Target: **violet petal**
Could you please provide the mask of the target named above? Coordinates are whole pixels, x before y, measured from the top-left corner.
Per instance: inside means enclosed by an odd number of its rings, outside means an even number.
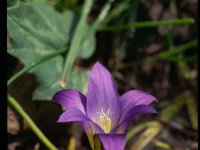
[[[112,129],[111,133],[118,133],[119,131],[120,130],[125,132],[128,126],[128,125],[136,116],[144,114],[153,113],[157,113],[155,109],[153,107],[146,105],[138,105],[133,107],[131,108],[133,109],[131,109],[125,113],[120,117],[119,123],[116,127]]]
[[[52,99],[58,103],[62,106],[63,106],[65,110],[69,108],[72,108],[73,107],[77,108],[83,112],[86,113],[86,97],[80,92],[76,90],[70,89],[64,89],[66,90],[61,90],[59,91],[54,95]]]
[[[104,133],[104,132],[100,127],[81,111],[78,109],[74,107],[68,109],[63,113],[61,114],[57,122],[63,122],[61,123],[68,122],[78,122],[82,123],[86,122],[90,123],[90,127],[92,127],[92,131],[94,131],[96,133]]]
[[[105,133],[99,126],[94,123],[94,124],[87,121],[83,122],[81,122],[81,125],[87,136],[90,144],[91,148],[94,149],[94,135],[97,134],[103,134]]]
[[[119,104],[118,93],[115,84],[111,75],[107,69],[102,65],[98,62],[94,65],[94,66],[91,73],[88,86],[87,103],[87,114],[93,121],[98,122],[99,120],[99,113],[105,112],[104,113],[108,112],[111,114],[110,117],[112,121],[112,127],[116,125],[119,118],[120,110]]]
[[[101,141],[104,148],[104,150],[124,150],[126,142],[126,134],[98,134],[97,136],[99,137]]]
[[[132,90],[130,91],[129,91],[124,94],[120,97],[120,105],[122,108],[122,112],[120,113],[124,113],[124,111],[128,111],[133,107],[137,105],[148,105],[154,101],[157,100],[155,97],[145,92],[138,90]]]

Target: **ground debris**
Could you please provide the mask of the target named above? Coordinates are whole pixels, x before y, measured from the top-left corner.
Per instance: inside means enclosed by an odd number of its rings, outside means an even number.
[[[13,135],[15,135],[19,133],[20,129],[20,122],[18,117],[16,113],[14,112],[10,106],[8,106],[7,109],[7,132]]]

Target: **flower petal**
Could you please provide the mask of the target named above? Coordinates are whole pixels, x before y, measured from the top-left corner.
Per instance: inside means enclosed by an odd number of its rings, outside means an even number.
[[[126,130],[129,124],[135,117],[136,116],[144,114],[153,113],[157,113],[155,109],[153,107],[146,105],[138,105],[133,107],[131,108],[133,109],[131,109],[125,113],[120,117],[119,123],[116,127],[112,129],[111,133],[124,133]]]
[[[124,113],[124,111],[129,111],[129,108],[130,110],[133,106],[140,105],[148,105],[154,101],[157,100],[155,97],[145,92],[138,90],[132,90],[130,91],[129,91],[124,94],[120,97],[120,103],[122,108],[122,112],[120,113]]]
[[[126,142],[126,134],[99,134],[97,135],[101,141],[104,148],[104,150],[124,150]]]
[[[89,118],[81,111],[78,109],[74,107],[67,109],[59,118],[57,122],[63,123],[66,122],[80,122],[80,123],[82,127],[86,133],[88,137],[91,147],[95,146],[94,145],[93,136],[96,134],[101,133],[105,133],[101,128],[101,127],[94,122]]]
[[[112,123],[112,127],[116,125],[119,118],[120,110],[119,104],[118,93],[115,84],[111,75],[107,69],[102,65],[98,62],[94,65],[94,66],[91,73],[89,82],[88,86],[87,103],[87,109],[88,115],[93,121],[98,122],[99,120],[99,112],[100,114],[103,110],[106,114],[106,112],[110,112],[111,114],[110,119],[111,117]]]
[[[94,149],[94,135],[97,134],[104,134],[105,133],[99,126],[94,123],[95,124],[86,121],[85,122],[81,122],[81,125],[85,132],[88,138],[91,148]]]
[[[90,125],[90,126],[87,127],[92,127],[91,131],[95,133],[104,133],[104,132],[100,127],[81,111],[78,109],[74,107],[68,109],[63,113],[61,114],[57,122],[63,123],[66,122],[78,122],[82,123],[81,125],[85,124],[86,126],[86,123]]]
[[[64,89],[66,90],[61,90],[59,91],[54,95],[52,99],[58,103],[62,106],[63,106],[65,110],[69,108],[72,108],[73,107],[77,108],[83,112],[86,113],[86,97],[80,92],[76,90],[70,89]]]
[[[70,108],[69,107],[66,111],[61,114],[57,122],[77,122],[75,121],[81,122],[86,121],[90,121],[90,120],[83,112],[78,109],[74,107]]]
[[[94,142],[93,137],[95,133],[93,133],[92,129],[93,131],[93,129],[90,124],[89,122],[81,122],[81,125],[85,132],[88,138],[90,145],[92,149],[93,150],[94,148]]]

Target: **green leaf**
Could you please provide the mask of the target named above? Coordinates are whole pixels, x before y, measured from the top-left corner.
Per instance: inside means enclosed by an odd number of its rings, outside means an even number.
[[[17,4],[17,0],[7,0],[7,7],[9,7],[13,6]]]
[[[31,3],[27,4],[23,3],[19,3],[19,5],[15,7],[11,7],[7,9],[7,26],[8,32],[11,38],[12,38],[12,42],[8,49],[8,53],[16,57],[25,65],[29,64],[33,62],[42,56],[43,56],[66,46],[68,43],[73,32],[74,25],[76,18],[74,14],[70,11],[66,11],[62,14],[57,12],[49,6],[41,3]],[[63,63],[63,59],[61,56],[57,56],[49,60],[34,68],[30,72],[36,75],[38,85],[33,94],[33,99],[47,100],[51,99],[54,93],[60,89],[60,76],[62,71]]]
[[[79,57],[84,58],[82,59],[86,59],[88,58],[93,54],[96,47],[96,40],[95,33],[96,31],[91,29],[91,27],[89,25],[85,25],[84,31],[83,35],[84,33],[85,37],[84,36],[80,46],[80,50]]]
[[[87,91],[87,87],[90,73],[90,70],[81,70],[75,67],[74,68],[70,76],[69,85],[68,85],[69,87],[80,91],[86,95]]]
[[[23,44],[21,43],[17,43],[22,47],[24,43],[28,44],[35,45],[35,43],[32,43],[37,41],[42,44],[42,48],[43,47],[47,45],[53,48],[57,49],[61,47],[66,44],[69,40],[73,27],[72,22],[73,24],[74,15],[71,11],[67,11],[62,14],[61,14],[57,12],[47,5],[40,3],[33,3],[29,4],[21,3],[16,7],[8,8],[8,27],[12,28],[13,26],[17,26],[21,29],[19,29],[15,32],[19,32],[18,36],[23,36],[24,38],[24,32],[28,32],[25,34],[30,36],[29,39],[25,39],[25,41],[23,41],[20,39],[17,40],[23,42]],[[26,41],[30,42],[31,43],[26,43]],[[12,29],[16,31],[16,28]],[[12,25],[15,24],[17,25]]]
[[[68,82],[73,66],[73,65],[76,59],[79,55],[80,51],[80,46],[83,40],[83,37],[87,35],[85,35],[85,30],[87,23],[87,19],[91,8],[93,3],[93,0],[86,0],[84,2],[82,10],[81,15],[76,28],[70,44],[68,55],[66,57],[63,72],[61,78],[61,85],[64,89],[65,88],[67,84],[68,86]]]

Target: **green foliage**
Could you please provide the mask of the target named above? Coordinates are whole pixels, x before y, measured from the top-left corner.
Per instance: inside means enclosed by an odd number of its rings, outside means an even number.
[[[81,70],[75,67],[74,67],[73,71],[70,76],[71,81],[70,79],[68,87],[69,86],[71,88],[81,91],[85,94],[87,93],[87,86],[89,78],[90,71],[88,70]]]
[[[17,0],[7,0],[7,7],[9,7],[15,5],[17,2]]]
[[[61,48],[66,46],[70,40],[72,34],[74,29],[74,24],[76,21],[76,16],[70,11],[66,11],[61,14],[57,12],[47,5],[39,3],[33,3],[27,4],[23,3],[19,3],[19,5],[15,7],[8,8],[7,13],[8,17],[7,21],[8,25],[8,32],[13,41],[9,46],[8,53],[18,58],[25,66],[33,63],[43,56],[51,53]],[[30,72],[36,75],[37,85],[38,85],[33,94],[33,99],[50,100],[53,94],[60,89],[60,77],[62,72],[63,60],[63,56],[56,56],[31,70]],[[73,82],[73,77],[69,84],[70,86],[75,88],[76,77]]]
[[[88,0],[84,2],[80,18],[79,20],[71,42],[68,55],[67,54],[66,59],[64,67],[62,74],[61,81],[61,87],[65,88],[68,83],[69,85],[70,76],[73,66],[74,63],[77,57],[81,55],[85,57],[84,53],[91,50],[91,46],[94,47],[92,42],[95,41],[95,39],[92,41],[91,40],[94,36],[91,37],[91,33],[94,31],[91,29],[88,31],[89,35],[86,32],[88,28],[87,21],[88,16],[93,3],[93,0]],[[82,44],[84,49],[83,48],[81,52],[80,51]],[[94,50],[94,49],[92,50],[93,52]],[[89,54],[92,55],[92,53]],[[85,35],[87,34],[87,36]],[[88,56],[87,54],[86,56]]]
[[[83,36],[83,39],[80,46],[80,50],[79,57],[86,59],[90,57],[93,53],[95,49],[96,45],[95,32],[95,30],[92,30],[90,29],[91,27],[87,25],[85,25]]]

